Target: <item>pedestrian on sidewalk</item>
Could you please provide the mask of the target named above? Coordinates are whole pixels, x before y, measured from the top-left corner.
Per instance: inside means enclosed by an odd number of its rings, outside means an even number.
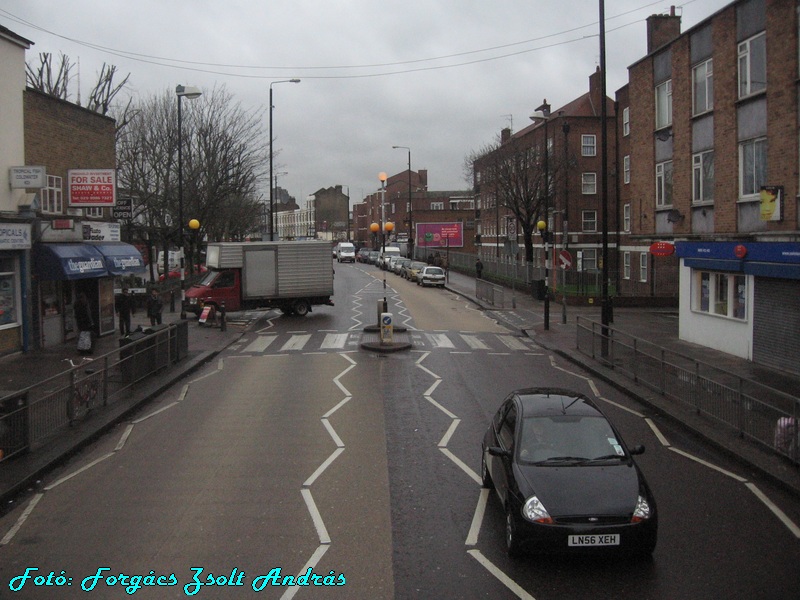
[[[162,324],[162,318],[163,302],[161,299],[157,289],[153,288],[150,295],[147,300],[147,314],[150,319],[151,326],[158,324]]]
[[[93,323],[92,315],[87,296],[84,292],[78,292],[73,308],[75,322],[78,332],[78,338],[77,349],[80,354],[91,354],[93,350],[93,339],[92,337]]]
[[[483,264],[480,259],[481,258],[478,258],[475,265],[477,277],[477,279],[482,279]]]
[[[127,287],[123,287],[121,294],[117,296],[115,303],[115,307],[118,314],[121,335],[124,336],[130,334],[131,328],[131,315],[135,313],[133,299]]]

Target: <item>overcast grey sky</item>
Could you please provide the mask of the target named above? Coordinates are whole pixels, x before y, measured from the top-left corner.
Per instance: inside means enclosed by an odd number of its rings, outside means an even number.
[[[503,126],[519,130],[530,124],[528,117],[545,97],[555,109],[588,91],[588,76],[599,66],[598,0],[107,0],[1,0],[0,23],[36,44],[28,51],[28,61],[36,62],[39,52],[63,53],[79,64],[84,99],[104,62],[116,65],[122,78],[130,72],[129,93],[149,96],[184,84],[210,89],[223,84],[247,109],[268,109],[270,82],[298,77],[301,84],[273,84],[276,172],[287,172],[277,182],[303,205],[307,195],[339,183],[349,189],[353,204],[379,188],[378,172],[397,173],[407,169],[407,151],[392,149],[393,144],[412,148],[412,170],[428,169],[429,190],[466,190],[462,166],[465,155],[493,141]],[[645,18],[670,11],[669,1],[609,0],[605,1],[607,61],[607,89],[610,96],[627,81],[627,67],[644,55],[646,46]],[[684,31],[730,3],[726,0],[691,0],[675,4]],[[264,136],[268,140],[268,123],[265,115]],[[77,98],[77,81],[71,99]]]

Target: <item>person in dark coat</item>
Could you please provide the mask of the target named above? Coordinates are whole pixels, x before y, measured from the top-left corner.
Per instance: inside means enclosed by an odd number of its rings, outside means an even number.
[[[78,351],[84,353],[92,353],[92,331],[94,326],[91,311],[86,293],[78,293],[73,307],[75,323],[78,333]]]
[[[153,288],[151,291],[151,295],[148,297],[146,306],[147,310],[147,314],[150,319],[151,326],[162,323],[162,317],[163,303],[157,289]]]
[[[116,312],[118,313],[120,332],[122,336],[130,334],[131,328],[131,315],[134,314],[134,310],[133,299],[129,292],[128,288],[124,287],[121,294],[117,296],[115,303]]]
[[[481,260],[477,259],[475,267],[476,269],[477,279],[482,279],[483,264]]]

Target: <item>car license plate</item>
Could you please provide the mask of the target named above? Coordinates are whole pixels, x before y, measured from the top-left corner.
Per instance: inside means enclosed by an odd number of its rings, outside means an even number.
[[[619,545],[620,541],[620,537],[619,534],[593,534],[591,535],[570,535],[568,538],[568,546],[572,547],[577,546],[612,546]]]

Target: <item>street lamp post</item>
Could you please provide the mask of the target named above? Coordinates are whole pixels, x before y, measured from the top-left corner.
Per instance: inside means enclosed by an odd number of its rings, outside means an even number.
[[[543,235],[545,267],[544,294],[544,329],[549,331],[549,315],[550,311],[549,294],[549,243],[550,239],[549,220],[549,197],[550,193],[549,170],[548,125],[550,118],[550,106],[545,99],[542,104],[530,118],[534,120],[541,118],[544,122],[544,219],[537,223],[537,227]]]
[[[273,85],[281,83],[299,83],[300,79],[292,78],[294,79],[274,81],[270,83],[269,90],[269,133],[270,137],[269,150],[270,176],[270,241],[274,241],[275,217],[274,210],[273,171]]]
[[[183,196],[182,147],[183,143],[182,136],[182,98],[195,99],[201,96],[202,92],[198,88],[189,86],[176,85],[176,93],[178,100],[178,181],[179,213],[178,222],[179,226],[180,244],[179,252],[180,256],[180,275],[181,305],[180,318],[185,319],[186,313],[184,305],[185,295],[185,287],[184,226]]]
[[[411,176],[411,149],[408,147],[394,145],[392,149],[406,149],[408,152],[408,258],[413,259],[414,257],[413,217],[412,197]]]

